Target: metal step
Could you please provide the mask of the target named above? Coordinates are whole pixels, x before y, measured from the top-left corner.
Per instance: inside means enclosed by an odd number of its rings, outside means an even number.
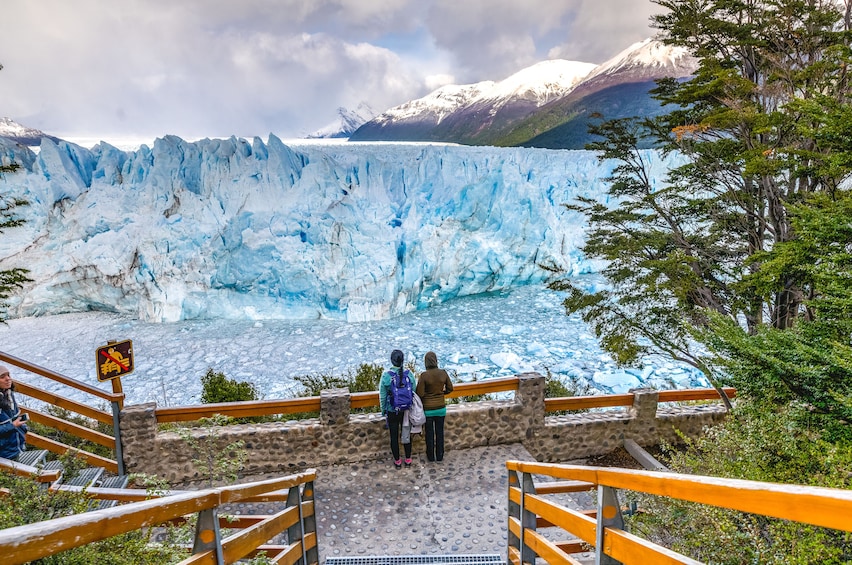
[[[45,450],[26,450],[20,454],[16,461],[23,464],[35,467],[43,461],[48,452]]]
[[[378,556],[334,557],[327,557],[324,565],[505,565],[505,560],[498,554],[453,554],[451,555],[412,555]]]
[[[104,472],[104,469],[99,467],[92,467],[82,469],[77,476],[69,479],[64,475],[56,482],[71,486],[79,486],[83,487],[88,486],[96,482]],[[43,468],[47,470],[63,469],[61,462],[57,460],[46,462]]]
[[[129,476],[125,475],[117,475],[113,476],[102,477],[97,486],[101,488],[111,488],[122,489],[127,487],[129,480]],[[118,502],[114,500],[93,500],[89,510],[96,510],[114,507]]]

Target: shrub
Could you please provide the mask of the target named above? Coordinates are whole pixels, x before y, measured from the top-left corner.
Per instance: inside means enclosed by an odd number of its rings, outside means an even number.
[[[222,372],[214,372],[211,367],[201,379],[202,388],[201,402],[205,404],[230,402],[249,401],[257,400],[260,398],[254,383],[229,379]]]

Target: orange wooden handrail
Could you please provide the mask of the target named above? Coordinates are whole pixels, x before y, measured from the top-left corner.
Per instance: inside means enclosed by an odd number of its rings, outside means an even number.
[[[70,549],[150,526],[165,523],[186,515],[215,508],[225,503],[247,500],[260,494],[272,492],[315,481],[317,472],[309,470],[296,475],[259,482],[178,494],[55,519],[37,523],[0,530],[0,551],[4,565],[17,565],[40,559]],[[286,516],[265,516],[263,521],[250,525],[246,534],[233,536],[222,543],[229,556],[246,554],[298,521],[298,509],[285,510]],[[306,548],[316,547],[316,534],[305,534],[302,542]],[[302,515],[314,514],[313,500],[307,500],[302,503]],[[198,562],[209,562],[202,558]],[[196,562],[192,557],[188,562]]]
[[[306,397],[294,399],[250,401],[226,403],[214,403],[188,406],[156,408],[156,419],[158,423],[189,421],[210,417],[218,414],[230,417],[248,417],[264,415],[312,412],[318,412],[320,408],[320,397]]]
[[[107,392],[77,380],[60,374],[5,353],[0,352],[0,360],[47,378],[111,402],[122,402],[124,398],[124,394],[119,394]]]
[[[615,488],[671,497],[686,501],[695,502],[846,531],[852,531],[852,491],[819,487],[791,485],[694,475],[686,475],[660,472],[554,464],[545,464],[509,461],[506,467],[520,472],[547,475],[555,478],[584,481]]]
[[[617,394],[613,395],[598,395],[557,398],[545,398],[545,410],[549,412],[556,411],[566,411],[608,407],[629,406],[634,403],[634,394]],[[694,389],[663,391],[658,392],[658,402],[672,402],[702,400],[713,400],[721,398],[715,388],[703,388],[701,389]],[[730,399],[736,397],[736,389],[731,387],[722,388]]]
[[[90,442],[112,449],[116,446],[114,437],[68,421],[28,408],[22,408],[22,411],[28,413],[32,421],[63,431]]]
[[[454,384],[454,390],[446,396],[450,398],[479,395],[498,392],[513,391],[518,391],[519,377],[506,377],[504,378],[487,379],[479,381],[460,383]]]
[[[112,424],[113,418],[111,414],[92,408],[88,405],[77,402],[56,394],[48,392],[20,381],[15,382],[16,392],[45,402],[52,405],[74,412],[106,424]]]
[[[26,441],[28,445],[62,455],[72,450],[77,457],[81,458],[89,464],[93,466],[101,467],[113,473],[119,473],[118,461],[102,457],[84,450],[77,450],[65,444],[37,434],[32,432],[28,432]]]
[[[192,421],[218,414],[235,418],[277,414],[284,414],[318,412],[321,407],[320,396],[293,399],[235,402],[160,408],[156,408],[157,423]],[[545,412],[564,411],[632,405],[634,400],[634,394],[621,394],[617,395],[600,395],[545,399]],[[519,377],[502,378],[455,384],[454,389],[447,397],[454,398],[518,390]],[[719,399],[718,392],[713,388],[672,391],[660,391],[659,402]],[[357,409],[379,406],[379,395],[377,391],[353,393],[350,396],[350,408]],[[725,388],[726,394],[732,398],[736,396],[736,390],[732,388]]]

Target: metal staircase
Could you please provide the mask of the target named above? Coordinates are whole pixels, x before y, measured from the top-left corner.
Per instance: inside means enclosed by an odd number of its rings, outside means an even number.
[[[73,477],[66,477],[62,464],[59,460],[45,461],[48,451],[35,449],[25,451],[17,458],[17,463],[48,471],[59,471],[61,476],[49,486],[65,485],[79,487],[125,488],[129,480],[126,475],[107,475],[102,467],[90,467],[84,468]],[[90,511],[107,508],[114,506],[117,502],[113,500],[93,500],[89,507]]]

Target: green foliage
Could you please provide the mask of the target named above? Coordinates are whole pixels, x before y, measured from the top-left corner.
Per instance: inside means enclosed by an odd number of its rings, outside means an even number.
[[[295,380],[303,386],[299,396],[305,397],[320,396],[322,391],[338,388],[347,388],[350,393],[377,391],[384,370],[381,366],[373,364],[361,364],[354,372],[350,370],[343,376],[336,376],[322,373],[313,375],[296,376]],[[304,413],[302,414],[289,414],[288,417],[294,419],[300,419],[318,417],[318,413]],[[355,410],[361,412],[378,412],[378,406]],[[414,371],[412,366],[410,370]]]
[[[29,270],[22,268],[14,268],[0,271],[0,322],[4,321],[2,314],[8,306],[7,299],[17,290],[23,288],[24,283],[32,281],[26,275]],[[25,221],[16,214],[16,208],[28,205],[25,200],[14,198],[9,198],[0,193],[0,234],[4,233],[4,230],[22,225]],[[0,164],[0,178],[5,173],[15,173],[20,167],[17,163],[10,164]]]
[[[781,483],[803,484],[846,489],[852,488],[852,442],[830,439],[817,427],[807,425],[807,410],[797,405],[779,407],[770,403],[740,401],[737,414],[695,441],[687,443],[687,449],[669,449],[665,457],[667,465],[675,472]],[[757,563],[780,564],[798,563],[802,564],[847,563],[852,559],[852,541],[845,533],[701,505],[642,495],[635,498],[643,512],[632,517],[628,524],[631,532],[704,562],[723,564]]]
[[[201,379],[202,387],[201,402],[205,404],[238,402],[259,400],[260,396],[255,385],[249,382],[230,379],[220,372],[216,372],[210,367],[207,372]],[[266,416],[252,416],[254,417],[236,418],[232,419],[233,423],[260,423],[273,421],[274,417]]]
[[[211,367],[201,379],[202,389],[201,402],[205,404],[247,401],[259,400],[259,395],[254,384],[249,382],[232,380],[228,378],[221,372],[214,372]]]
[[[223,448],[221,446],[221,427],[227,425],[230,419],[220,415],[216,415],[211,418],[202,418],[199,422],[202,431],[197,428],[177,428],[176,432],[186,444],[192,456],[192,462],[199,471],[202,480],[206,481],[209,487],[214,487],[217,483],[225,481],[232,482],[238,478],[238,473],[243,467],[248,457],[244,440],[233,441]]]

